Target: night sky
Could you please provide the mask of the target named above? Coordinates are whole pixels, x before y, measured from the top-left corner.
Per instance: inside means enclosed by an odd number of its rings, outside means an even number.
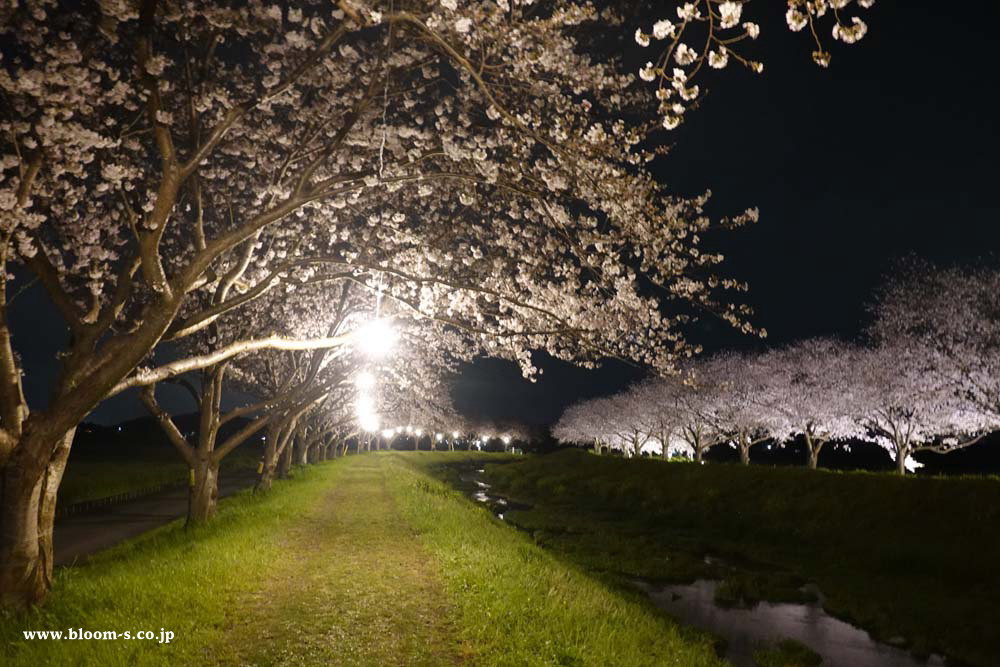
[[[756,310],[755,323],[768,329],[770,345],[819,334],[856,338],[864,322],[864,302],[893,260],[911,253],[946,264],[988,258],[1000,249],[1000,207],[995,198],[1000,137],[996,126],[997,98],[992,32],[1000,19],[997,3],[879,2],[865,16],[870,34],[855,46],[827,43],[834,57],[829,71],[811,64],[809,37],[785,29],[783,1],[753,2],[747,10],[762,26],[763,34],[748,54],[766,62],[765,75],[757,76],[733,65],[698,82],[710,92],[701,109],[669,137],[674,143],[673,153],[654,164],[659,175],[677,194],[692,195],[711,187],[714,195],[709,211],[718,216],[758,205],[762,218],[756,226],[711,239],[727,256],[724,272],[751,284],[747,300]],[[592,373],[538,356],[544,375],[536,385],[524,382],[513,364],[485,359],[467,368],[457,382],[454,396],[459,409],[475,415],[543,424],[553,422],[567,405],[579,399],[614,392],[641,376],[641,372],[614,362]],[[36,285],[17,298],[12,313],[17,345],[29,370],[26,390],[36,406],[47,383],[31,383],[34,372],[56,373],[53,353],[64,335],[55,314]],[[136,397],[125,394],[100,406],[89,419],[107,424],[146,414]],[[726,330],[722,323],[709,323],[703,342],[708,349],[761,344]],[[181,393],[164,401],[169,410],[190,411],[194,406]],[[638,64],[647,58],[632,42],[627,56]]]
[[[747,9],[763,26],[756,53],[767,67],[761,77],[732,66],[699,82],[710,91],[703,105],[673,135],[674,151],[655,165],[666,183],[679,194],[695,195],[710,187],[714,195],[711,211],[718,216],[758,205],[761,222],[719,239],[729,274],[751,284],[747,300],[756,310],[755,322],[769,331],[768,345],[823,334],[855,339],[864,325],[865,302],[892,261],[912,253],[947,264],[985,258],[995,263],[1000,244],[1000,204],[997,200],[1000,146],[993,30],[1000,18],[1000,3],[879,2],[864,15],[870,29],[867,37],[854,46],[826,43],[834,58],[828,71],[812,64],[808,36],[789,32],[784,25],[784,2],[753,2]],[[545,374],[537,385],[519,382],[516,368],[494,361],[480,362],[463,375],[455,395],[461,408],[491,416],[550,423],[574,400],[614,392],[642,375],[617,363],[593,374],[540,358]],[[707,348],[759,346],[760,341],[737,335],[721,323],[708,323],[712,329],[701,341]],[[635,50],[637,64],[649,58]]]

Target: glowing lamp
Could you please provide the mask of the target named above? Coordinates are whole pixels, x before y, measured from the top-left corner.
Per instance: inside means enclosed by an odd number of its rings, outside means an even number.
[[[378,416],[372,413],[358,414],[358,423],[362,430],[369,432],[374,432],[378,430],[379,426]]]
[[[355,377],[355,383],[358,389],[363,391],[372,389],[375,385],[375,376],[370,372],[366,371],[362,371]]]
[[[388,355],[391,351],[398,339],[398,334],[388,321],[381,319],[375,319],[364,325],[358,332],[358,346],[364,354],[374,359],[381,359]]]
[[[356,406],[356,411],[359,425],[364,431],[373,432],[379,430],[379,421],[375,407],[375,403],[372,397],[366,394],[362,394],[358,398]]]

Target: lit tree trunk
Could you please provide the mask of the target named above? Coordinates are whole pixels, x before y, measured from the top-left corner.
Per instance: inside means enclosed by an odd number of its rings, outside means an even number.
[[[904,476],[906,475],[906,460],[909,454],[909,448],[905,446],[901,446],[897,445],[896,450],[896,470],[897,474]]]
[[[75,430],[71,429],[53,442],[43,432],[36,435],[29,425],[12,455],[3,467],[0,492],[0,602],[5,606],[21,607],[40,602],[51,588],[54,556],[52,536],[57,492],[65,467]],[[38,456],[43,451],[51,452],[48,456]]]
[[[219,462],[215,457],[214,453],[219,424],[219,416],[222,388],[227,364],[222,363],[207,370],[203,376],[203,392],[200,403],[200,418],[197,448],[192,469],[194,476],[194,483],[191,488],[191,507],[190,520],[194,523],[204,523],[214,517],[218,498],[218,478]]]
[[[809,469],[813,469],[814,470],[818,468],[819,449],[817,448],[815,449],[809,446],[808,455],[808,461],[807,465]]]
[[[191,490],[191,522],[196,523],[204,523],[211,519],[216,513],[218,498],[218,485],[219,465],[212,456],[199,458],[192,470],[194,474],[194,484]]]
[[[255,487],[254,491],[270,491],[276,474],[279,455],[279,447],[282,434],[285,424],[284,420],[275,420],[268,427],[266,434],[264,457],[261,473]]]
[[[280,455],[277,470],[277,477],[280,479],[285,479],[289,477],[292,461],[293,448],[290,435],[285,441],[285,445]]]
[[[740,435],[737,439],[737,443],[740,459],[740,463],[745,466],[750,465],[750,447],[752,446],[752,442],[748,437]]]
[[[298,465],[304,465],[308,464],[308,452],[309,448],[307,439],[303,433],[299,432],[295,438],[294,462]]]
[[[808,429],[804,433],[808,458],[807,465],[809,469],[818,469],[818,460],[820,453],[826,442],[826,438],[817,437]]]

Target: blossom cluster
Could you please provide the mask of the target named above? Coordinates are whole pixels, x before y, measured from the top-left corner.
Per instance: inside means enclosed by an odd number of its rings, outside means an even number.
[[[638,69],[641,81],[655,83],[662,126],[668,130],[676,129],[682,122],[685,114],[700,95],[700,87],[692,83],[704,65],[717,70],[725,69],[732,60],[760,75],[764,70],[763,62],[743,56],[742,50],[746,42],[756,40],[761,32],[759,24],[747,18],[744,11],[747,0],[698,0],[676,2],[675,16],[668,16],[653,23],[648,33],[642,25],[634,30],[634,41],[644,49],[659,43],[658,53]],[[799,32],[808,26],[815,45],[812,57],[816,64],[827,68],[831,58],[820,37],[819,24],[829,15],[832,19],[831,37],[846,44],[854,44],[867,34],[867,24],[858,16],[846,16],[852,5],[861,11],[871,8],[876,0],[787,0],[786,24],[791,31]]]

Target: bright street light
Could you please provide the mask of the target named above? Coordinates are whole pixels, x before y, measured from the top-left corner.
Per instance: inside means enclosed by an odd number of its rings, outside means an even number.
[[[379,430],[379,420],[376,412],[374,399],[370,395],[362,394],[357,398],[356,411],[359,425],[364,431],[373,432]]]
[[[362,371],[356,376],[355,381],[356,387],[360,390],[364,391],[374,388],[376,380],[374,375],[368,371]]]
[[[379,424],[378,416],[374,414],[358,414],[358,424],[365,432],[374,432],[378,430]]]
[[[362,326],[358,333],[358,346],[366,355],[374,359],[381,359],[388,355],[397,341],[399,336],[390,323],[382,319],[375,319]]]

